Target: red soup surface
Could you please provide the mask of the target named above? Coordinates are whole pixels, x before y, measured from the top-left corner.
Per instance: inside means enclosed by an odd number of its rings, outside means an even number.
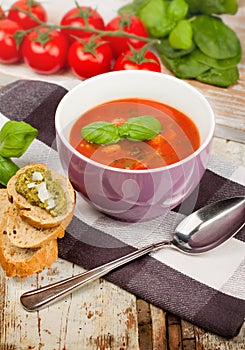
[[[131,98],[109,101],[97,106],[81,115],[72,127],[70,135],[70,143],[76,150],[85,156],[103,164],[119,168],[135,170],[156,168],[172,164],[185,158],[194,152],[200,145],[200,137],[198,129],[192,120],[186,115],[172,107],[153,100]],[[113,123],[117,125],[121,125],[129,118],[143,116],[143,114],[157,118],[161,122],[162,128],[161,132],[151,140],[147,141],[133,141],[126,139],[122,139],[118,143],[112,144],[100,145],[88,142],[81,137],[81,129],[85,126],[96,121],[104,121]]]

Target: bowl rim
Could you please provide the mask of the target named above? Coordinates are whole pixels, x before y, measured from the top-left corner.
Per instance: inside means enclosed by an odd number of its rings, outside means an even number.
[[[80,83],[70,90],[67,93],[60,101],[57,107],[55,114],[55,127],[56,133],[66,147],[79,158],[86,162],[99,168],[121,173],[137,174],[153,172],[160,172],[164,170],[168,170],[176,167],[181,166],[193,159],[196,159],[199,154],[207,147],[212,140],[214,135],[215,127],[215,115],[213,110],[209,102],[205,96],[197,89],[187,82],[176,77],[163,73],[149,71],[139,70],[126,70],[122,71],[109,72],[94,76]],[[106,76],[110,76],[113,75],[126,75],[143,74],[155,76],[159,76],[160,73],[165,79],[170,80],[177,82],[197,94],[201,100],[205,103],[211,117],[211,125],[208,134],[203,143],[199,146],[197,150],[190,155],[179,161],[172,164],[163,166],[161,167],[144,169],[140,170],[123,169],[114,167],[100,163],[89,158],[85,156],[76,150],[63,135],[61,126],[58,120],[58,116],[61,112],[63,106],[67,99],[84,85],[91,84],[91,82],[103,79]]]

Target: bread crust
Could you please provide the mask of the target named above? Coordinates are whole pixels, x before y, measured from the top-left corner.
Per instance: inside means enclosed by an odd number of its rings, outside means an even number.
[[[76,200],[75,192],[71,184],[68,179],[53,170],[49,169],[46,165],[42,164],[30,164],[18,170],[16,174],[9,181],[7,185],[7,190],[9,201],[17,206],[19,210],[19,215],[28,223],[33,226],[37,228],[49,228],[53,227],[60,226],[64,229],[68,226],[73,217]],[[65,215],[54,217],[51,215],[44,209],[37,206],[34,206],[28,202],[25,198],[16,191],[15,186],[18,176],[29,168],[36,166],[45,170],[51,170],[52,178],[59,179],[66,196],[67,206],[67,210]]]
[[[1,205],[0,216],[0,226],[3,219],[4,219],[7,214],[8,210],[10,204],[8,199],[7,190],[5,189],[0,189],[0,201]]]
[[[17,276],[23,278],[33,274],[36,272],[42,271],[45,267],[50,267],[58,257],[58,249],[57,240],[53,239],[39,247],[34,249],[26,248],[20,248],[15,245],[11,243],[6,232],[5,228],[7,224],[8,217],[7,213],[12,204],[9,203],[6,189],[0,189],[1,210],[0,211],[0,263],[5,272],[8,277],[12,277]]]
[[[44,229],[38,229],[32,226],[25,221],[20,216],[18,212],[18,208],[14,204],[10,204],[7,212],[6,225],[5,230],[11,243],[20,248],[35,248],[40,247],[45,244],[54,239],[60,238],[64,237],[65,232],[63,228],[60,226]]]
[[[65,233],[65,229],[69,224],[72,219],[74,212],[76,200],[75,192],[70,182],[65,177],[50,169],[45,164],[30,164],[22,168],[9,181],[6,189],[0,189],[0,199],[1,203],[0,212],[0,264],[8,277],[12,277],[17,276],[23,278],[43,270],[43,269],[52,265],[58,257],[58,249],[57,238],[62,238]],[[46,210],[31,204],[21,195],[15,189],[15,184],[18,177],[21,173],[26,171],[26,169],[34,166],[42,168],[45,170],[51,170],[52,178],[58,179],[66,195],[67,209],[66,213],[62,216],[54,217]]]
[[[6,276],[11,277],[16,277],[24,278],[38,272],[42,271],[44,268],[49,267],[55,262],[58,256],[58,249],[57,240],[52,240],[41,247],[36,249],[31,249],[19,248],[12,244],[9,240],[7,234],[0,234],[0,262],[3,269],[5,270]]]

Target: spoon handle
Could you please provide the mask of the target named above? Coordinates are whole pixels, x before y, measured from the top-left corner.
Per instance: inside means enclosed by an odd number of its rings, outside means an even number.
[[[21,295],[20,300],[25,310],[30,311],[35,311],[44,307],[64,297],[69,294],[73,291],[88,283],[93,281],[105,275],[111,271],[127,263],[147,254],[151,252],[159,249],[172,243],[168,241],[163,241],[140,249],[133,252],[129,254],[85,272],[57,282],[44,287],[27,292]]]

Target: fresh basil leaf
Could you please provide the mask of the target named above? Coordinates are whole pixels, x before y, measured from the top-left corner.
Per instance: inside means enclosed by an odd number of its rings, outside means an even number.
[[[171,1],[167,9],[167,15],[173,20],[177,22],[185,18],[187,14],[188,10],[188,4],[183,0],[174,0],[172,1]]]
[[[118,10],[118,14],[123,15],[121,14],[125,14],[136,15],[137,11],[138,11],[142,8],[149,2],[152,0],[135,0],[131,3],[127,4],[123,6]]]
[[[187,50],[191,48],[193,45],[192,34],[193,36],[192,30],[192,26],[188,20],[183,19],[178,22],[176,26],[171,32],[169,36],[169,42],[171,46],[175,49]]]
[[[192,23],[194,38],[195,43],[202,52],[208,56],[218,59],[225,59],[237,56],[241,51],[241,45],[239,40],[235,32],[231,28],[224,24],[222,20],[215,17],[205,15],[201,15],[196,17]]]
[[[197,77],[197,76],[210,69],[211,68],[207,65],[199,62],[190,54],[191,55],[184,56],[179,58],[171,59],[162,55],[160,56],[163,62],[167,67],[169,69],[173,72],[176,77],[183,79],[193,79]]]
[[[146,27],[150,36],[157,38],[164,37],[169,34],[176,24],[176,23],[172,18],[168,17],[167,12],[167,3],[162,0],[150,0],[144,6],[139,8],[136,13],[137,17],[139,17]]]
[[[162,54],[161,53],[160,57],[164,65],[171,71],[175,74],[177,63],[178,65],[179,60],[178,56],[177,58],[170,58]]]
[[[222,0],[224,1],[223,3],[223,7],[222,12],[219,13],[223,14],[221,13],[228,14],[232,14],[232,15],[236,14],[236,13],[238,9],[238,1],[236,0]],[[219,12],[215,12],[213,13],[217,13]]]
[[[206,14],[234,14],[236,13],[238,8],[238,4],[237,0],[211,0],[207,1],[199,0],[185,0],[189,6],[189,12],[192,14],[201,14],[199,13]]]
[[[234,67],[229,69],[223,70],[224,69],[221,70],[213,68],[203,73],[196,77],[197,80],[206,83],[214,85],[221,87],[226,88],[230,86],[236,82],[239,78],[239,72],[237,67]]]
[[[98,144],[102,144],[117,143],[120,139],[118,128],[113,124],[108,122],[98,121],[99,122],[94,122],[87,125],[82,128],[81,133],[82,136],[86,141],[91,142]]]
[[[197,61],[193,57],[191,53],[190,55],[180,58],[175,66],[175,68],[174,72],[176,76],[182,79],[191,79],[195,78],[206,71],[210,68],[209,66],[204,64]]]
[[[22,121],[21,122],[15,121],[9,121],[5,123],[0,131],[0,155],[5,158],[18,157],[22,156],[27,149],[38,133],[37,129],[34,128],[30,125]]]
[[[240,61],[242,56],[241,52],[236,56],[231,58],[225,59],[216,59],[206,55],[202,52],[200,50],[196,49],[193,53],[192,55],[198,62],[209,65],[211,67],[219,69],[228,69],[234,67],[238,65]]]
[[[7,158],[5,158],[0,155],[0,183],[5,186],[7,186],[7,184],[10,178],[15,175],[15,174],[19,168],[11,159]]]
[[[126,123],[127,127],[127,138],[130,140],[134,141],[138,141],[149,140],[153,138],[161,131],[162,127],[162,126],[159,120],[151,116],[139,116],[141,117],[129,118]]]
[[[136,14],[136,10],[134,4],[132,3],[128,3],[130,4],[127,4],[123,6],[118,10],[118,14],[121,15],[127,14],[130,15],[134,15]]]
[[[194,42],[192,45],[193,46],[186,50],[179,49],[177,50],[172,47],[169,42],[169,38],[165,38],[160,40],[160,43],[156,44],[155,46],[157,50],[160,55],[162,54],[167,57],[170,58],[176,58],[184,56],[192,52],[195,48]]]

